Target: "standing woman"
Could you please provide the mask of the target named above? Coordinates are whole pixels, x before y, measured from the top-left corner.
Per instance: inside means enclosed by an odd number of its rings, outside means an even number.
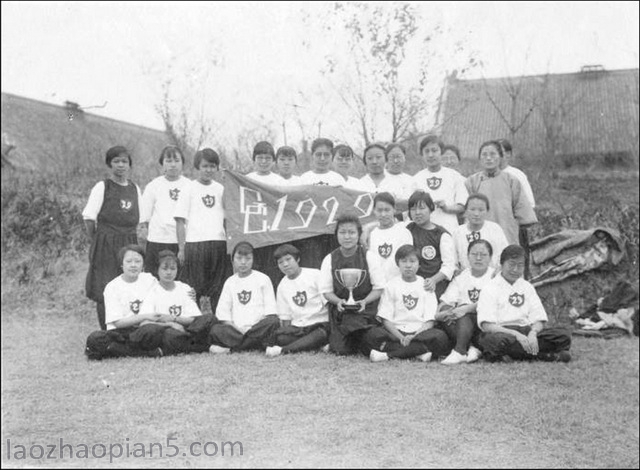
[[[517,178],[499,168],[504,157],[501,144],[497,141],[487,141],[480,146],[479,159],[483,170],[469,177],[465,184],[470,194],[479,193],[486,195],[490,203],[488,209],[487,220],[494,222],[501,226],[509,244],[519,244],[519,227],[527,227],[538,222],[533,208]]]
[[[97,312],[101,330],[106,330],[105,318],[104,289],[108,283],[120,274],[119,250],[128,244],[137,244],[137,227],[140,220],[139,211],[141,196],[139,187],[128,179],[132,163],[131,156],[124,146],[114,146],[107,151],[105,160],[112,173],[110,177],[97,183],[91,191],[88,202],[82,213],[87,233],[91,241],[89,256],[90,265],[86,280],[86,296],[97,302]]]

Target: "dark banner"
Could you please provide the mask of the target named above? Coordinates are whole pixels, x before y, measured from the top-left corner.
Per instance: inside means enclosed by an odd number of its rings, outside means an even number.
[[[341,213],[348,211],[358,215],[363,225],[374,220],[373,211],[373,195],[340,187],[324,186],[272,186],[261,184],[232,171],[224,170],[223,175],[225,213],[229,252],[239,241],[246,240],[256,247],[278,244],[309,237],[334,232],[336,219]]]

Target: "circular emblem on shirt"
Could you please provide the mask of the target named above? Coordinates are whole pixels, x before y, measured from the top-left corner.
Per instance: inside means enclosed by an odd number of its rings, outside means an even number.
[[[427,260],[433,260],[436,256],[436,250],[433,246],[429,245],[422,248],[422,257]]]

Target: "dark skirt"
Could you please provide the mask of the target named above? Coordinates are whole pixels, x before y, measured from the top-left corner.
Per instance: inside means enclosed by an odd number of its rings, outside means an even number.
[[[118,258],[118,253],[121,248],[130,244],[137,244],[137,237],[136,233],[129,234],[105,233],[98,231],[90,248],[90,262],[85,285],[86,296],[90,299],[100,303],[104,301],[103,293],[107,284],[121,273],[121,264]]]

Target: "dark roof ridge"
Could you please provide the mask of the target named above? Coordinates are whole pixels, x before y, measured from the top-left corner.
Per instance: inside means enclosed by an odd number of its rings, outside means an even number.
[[[623,72],[630,72],[634,71],[636,72],[640,71],[640,68],[627,68],[623,69],[610,69],[598,70],[591,72],[584,72],[580,71],[576,72],[554,73],[550,73],[529,75],[507,76],[487,78],[469,79],[450,78],[451,81],[464,83],[475,82],[485,82],[502,80],[507,79],[516,79],[539,78],[550,76],[554,77],[565,76],[576,76],[585,75],[590,73],[599,74],[617,74]]]

